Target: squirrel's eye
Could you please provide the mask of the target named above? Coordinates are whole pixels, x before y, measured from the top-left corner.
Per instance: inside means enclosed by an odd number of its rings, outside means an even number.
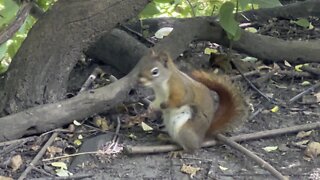
[[[157,67],[155,67],[151,69],[151,72],[152,76],[156,77],[159,76],[160,72],[159,74],[159,68]]]

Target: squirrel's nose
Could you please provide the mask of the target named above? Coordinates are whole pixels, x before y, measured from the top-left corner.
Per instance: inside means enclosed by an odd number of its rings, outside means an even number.
[[[147,82],[147,78],[143,77],[139,77],[138,79],[138,83],[141,84],[145,84]]]

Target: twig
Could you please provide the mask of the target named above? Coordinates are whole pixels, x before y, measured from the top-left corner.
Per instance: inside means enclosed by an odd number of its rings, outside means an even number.
[[[191,2],[189,1],[191,0],[186,0],[190,7],[192,11],[192,17],[195,17],[196,16],[194,8]]]
[[[84,152],[72,154],[66,155],[50,158],[44,159],[42,160],[43,162],[59,159],[72,157],[82,155],[94,154],[98,154],[102,152],[103,151],[92,151],[90,152]],[[120,120],[121,119],[117,118],[117,122],[116,133],[115,131],[114,136],[111,142],[107,148],[114,148],[118,146],[119,138],[119,132],[121,124]]]
[[[13,150],[18,148],[24,145],[27,141],[24,141],[20,143],[15,143],[8,146],[4,148],[0,151],[0,156],[2,156],[3,158],[4,155],[9,153],[13,151]]]
[[[244,79],[249,85],[252,88],[257,92],[268,101],[274,104],[277,102],[274,99],[267,96],[262,92],[248,79],[241,71],[236,65],[236,63],[235,63],[231,60],[232,63],[237,70]]]
[[[285,70],[279,70],[281,71],[277,71],[274,73],[275,75],[279,74],[292,77],[301,77],[301,78],[303,77],[308,78],[313,77],[310,73],[306,72],[289,71]]]
[[[259,70],[256,70],[252,71],[244,73],[244,76],[248,77],[249,76],[260,74]],[[238,75],[231,77],[231,80],[237,80],[242,78],[243,77],[240,73],[240,75]]]
[[[1,32],[0,33],[0,45],[2,44],[12,37],[20,28],[25,21],[29,13],[32,6],[32,4],[28,2],[24,2],[21,6],[21,7],[18,12],[16,16],[16,19]]]
[[[58,132],[69,133],[73,133],[71,131],[67,129],[58,128],[53,130],[40,134],[42,135],[38,136],[41,137],[51,133]]]
[[[19,139],[8,141],[4,142],[0,142],[0,147],[9,145],[18,143],[22,143],[32,141],[36,139],[37,137],[35,136],[31,136],[33,137],[30,137]]]
[[[260,167],[268,171],[273,175],[279,179],[282,180],[288,180],[288,177],[283,176],[283,175],[267,162],[262,159],[261,158],[250,151],[234,141],[221,134],[217,134],[216,137],[217,139],[231,147],[239,151],[249,157],[253,160],[258,164],[260,165]]]
[[[125,25],[121,24],[121,27],[130,32],[134,34],[140,38],[151,44],[151,45],[155,45],[155,42],[152,41],[147,38],[146,38],[140,33],[132,29]]]
[[[97,154],[100,152],[96,151],[92,151],[88,152],[83,152],[79,153],[71,154],[60,156],[50,158],[44,159],[41,161],[45,162],[53,160],[61,159],[66,158],[77,156],[82,155],[93,154]]]
[[[259,108],[259,109],[252,113],[248,119],[251,120],[261,112],[262,112],[263,108]]]
[[[79,89],[79,93],[80,93],[89,89],[89,88],[92,84],[95,79],[96,79],[97,75],[101,73],[102,72],[101,68],[97,67],[96,67],[90,75],[82,86],[80,90]]]
[[[65,180],[76,179],[80,179],[89,178],[94,176],[94,174],[79,174],[75,175],[62,177],[50,177],[36,178],[28,179],[31,180]]]
[[[284,128],[275,129],[271,130],[262,131],[254,133],[245,134],[231,137],[231,139],[238,142],[241,141],[255,140],[258,139],[270,137],[278,135],[287,134],[293,133],[301,131],[305,131],[307,130],[320,128],[320,122],[317,122],[313,123],[300,125]]]
[[[302,97],[304,95],[314,90],[319,87],[320,87],[320,82],[319,82],[315,84],[304,91],[295,96],[288,101],[288,104],[290,104]]]
[[[41,157],[43,156],[47,149],[53,142],[58,135],[58,134],[56,131],[55,134],[54,132],[46,143],[34,158],[25,170],[20,176],[18,179],[18,180],[22,180],[26,178],[27,175],[38,162]]]
[[[45,175],[51,177],[55,176],[51,174],[42,169],[40,169],[36,167],[33,166],[32,169],[33,170]]]
[[[305,131],[307,130],[320,128],[320,122],[315,122],[317,123],[313,123],[300,125],[290,127],[271,130],[262,131],[253,133],[246,134],[230,137],[230,139],[236,141],[236,142],[254,140],[279,135],[293,133],[300,131]],[[126,153],[131,154],[145,154],[158,153],[162,153],[179,150],[182,148],[178,146],[173,144],[169,145],[165,145],[143,146],[133,146],[127,145],[124,149]],[[202,147],[211,147],[217,144],[217,141],[213,140],[203,142]]]

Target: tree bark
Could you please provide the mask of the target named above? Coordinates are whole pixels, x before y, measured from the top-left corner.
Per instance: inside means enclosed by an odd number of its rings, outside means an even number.
[[[3,92],[0,97],[1,97],[0,109],[4,111],[2,114],[10,114],[36,105],[55,102],[64,98],[66,91],[69,75],[74,66],[81,56],[83,51],[103,33],[110,31],[117,24],[135,16],[143,9],[149,0],[138,0],[134,1],[128,0],[62,0],[56,2],[54,6],[35,24],[29,33],[28,36],[15,56],[6,74],[5,82]]]

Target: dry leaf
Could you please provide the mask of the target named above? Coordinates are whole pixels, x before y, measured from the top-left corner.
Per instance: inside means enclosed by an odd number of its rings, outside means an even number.
[[[209,55],[212,53],[217,53],[218,51],[216,49],[208,48],[209,47],[205,48],[204,53],[204,54]]]
[[[228,168],[221,166],[219,166],[219,169],[223,171],[229,170],[228,169]]]
[[[56,169],[55,172],[56,170],[56,175],[60,177],[70,176],[74,174],[65,169]]]
[[[48,153],[53,154],[62,153],[63,149],[58,147],[53,146],[49,146],[47,149]]]
[[[75,121],[74,119],[73,124],[77,126],[81,126],[81,123],[76,120]]]
[[[309,111],[303,111],[303,114],[306,115],[311,115],[315,112]]]
[[[273,63],[273,70],[281,70],[280,66],[276,63]]]
[[[152,131],[153,129],[153,128],[146,124],[147,123],[141,122],[141,126],[144,131]]]
[[[38,151],[40,147],[39,145],[35,145],[35,144],[31,146],[31,149],[34,151]]]
[[[301,68],[303,67],[303,64],[300,64],[295,66],[295,70],[298,72],[302,72]]]
[[[272,68],[268,66],[264,65],[257,67],[258,70],[272,70]]]
[[[302,140],[304,141],[300,141],[293,144],[295,144],[299,146],[305,145],[308,144],[310,140]]]
[[[303,86],[309,86],[311,83],[308,81],[304,81],[300,84]]]
[[[284,62],[284,66],[285,65],[289,67],[292,67],[290,63],[289,62],[285,60]]]
[[[96,116],[94,119],[94,124],[102,130],[106,131],[109,130],[114,129],[114,125],[111,123],[107,123],[109,122],[107,118],[105,117]]]
[[[261,148],[267,152],[271,152],[277,150],[278,148],[278,146],[269,146],[267,147]]]
[[[21,157],[20,155],[16,155],[12,157],[10,163],[10,165],[9,166],[13,169],[13,173],[14,172],[19,169],[23,162]]]
[[[310,136],[313,131],[314,130],[312,130],[305,132],[306,131],[301,131],[295,136],[300,139],[306,137]]]
[[[313,95],[316,97],[318,103],[319,101],[320,103],[320,92],[317,93]]]
[[[258,32],[256,28],[252,27],[248,27],[244,29],[246,30],[244,31],[247,31],[253,33],[257,33]]]
[[[201,169],[198,167],[191,167],[193,166],[183,164],[183,166],[181,168],[181,172],[191,175],[190,176],[192,179],[194,175],[195,177],[196,173]]]
[[[67,167],[66,163],[62,162],[53,162],[50,164],[54,167],[57,167],[61,169],[67,169]]]
[[[83,143],[78,139],[77,139],[76,140],[75,139],[73,143],[75,144],[73,145],[79,146]]]
[[[14,179],[10,177],[0,176],[0,180],[12,180]]]
[[[254,57],[248,56],[242,59],[241,60],[245,62],[256,62],[258,59]]]
[[[270,111],[274,113],[278,112],[279,110],[279,106],[274,106]]]
[[[172,27],[164,27],[160,29],[155,33],[155,37],[159,39],[163,39],[163,37],[168,36],[171,32],[173,29]]]
[[[314,159],[315,158],[319,155],[320,155],[320,143],[318,142],[310,142],[307,147],[305,151],[305,154],[306,156]]]
[[[130,135],[129,133],[129,138],[133,139],[134,140],[138,139],[137,138],[137,136],[131,133]]]
[[[80,140],[84,139],[83,138],[83,137],[80,133],[77,138]]]

